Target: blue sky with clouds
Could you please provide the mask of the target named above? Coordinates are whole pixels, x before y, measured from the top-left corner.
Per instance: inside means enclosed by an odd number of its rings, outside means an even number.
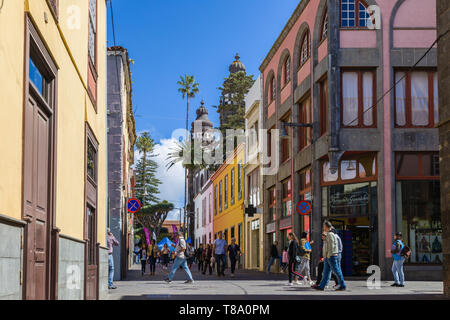
[[[300,1],[296,0],[112,0],[116,39],[116,44],[128,48],[130,57],[136,62],[132,67],[133,93],[133,102],[136,114],[136,132],[149,131],[154,140],[161,144],[158,149],[160,165],[164,165],[164,157],[171,145],[170,138],[174,129],[185,128],[186,114],[186,104],[177,91],[177,82],[182,74],[193,74],[200,85],[200,93],[190,104],[189,123],[194,119],[196,110],[203,98],[209,111],[211,121],[218,127],[218,114],[212,106],[218,104],[219,94],[218,88],[228,74],[228,67],[233,62],[235,54],[239,53],[248,73],[257,76],[259,66]],[[161,189],[161,198],[179,202],[174,205],[182,206],[184,187],[182,175],[179,179],[180,167],[166,172],[160,169],[160,177],[165,182]],[[114,45],[111,23],[110,7],[108,4],[108,46]]]

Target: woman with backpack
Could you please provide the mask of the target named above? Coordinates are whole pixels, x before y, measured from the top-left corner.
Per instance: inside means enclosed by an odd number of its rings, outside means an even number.
[[[403,265],[406,259],[410,256],[411,251],[402,241],[402,232],[397,232],[394,236],[394,240],[391,251],[393,258],[393,263],[392,270],[394,278],[394,284],[390,285],[393,287],[404,287],[404,283],[405,279],[403,269]]]

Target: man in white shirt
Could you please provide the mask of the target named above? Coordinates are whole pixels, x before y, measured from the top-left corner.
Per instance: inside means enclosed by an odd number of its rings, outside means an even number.
[[[184,283],[189,284],[195,283],[194,282],[194,281],[191,273],[188,267],[186,258],[184,253],[187,247],[186,242],[182,233],[182,232],[178,231],[176,235],[177,235],[178,239],[177,245],[175,247],[175,255],[176,257],[174,262],[172,268],[171,272],[165,280],[168,283],[170,283],[179,267],[181,266],[187,274],[188,278]]]

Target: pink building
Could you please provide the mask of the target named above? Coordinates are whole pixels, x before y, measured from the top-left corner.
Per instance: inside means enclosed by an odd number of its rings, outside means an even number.
[[[286,129],[289,137],[272,143],[279,143],[280,166],[277,174],[264,178],[265,204],[264,208],[266,256],[273,240],[278,239],[280,248],[286,244],[286,235],[290,232],[310,231],[313,241],[313,264],[317,263],[322,221],[327,218],[335,225],[344,241],[343,270],[346,276],[366,275],[368,265],[380,265],[384,278],[390,278],[392,237],[395,232],[402,230],[405,242],[412,248],[412,256],[405,269],[407,279],[442,279],[442,227],[440,221],[438,132],[435,126],[438,122],[437,94],[437,52],[434,46],[427,52],[437,37],[435,1],[409,0],[303,0],[299,4],[261,65],[260,70],[263,76],[263,108],[264,128],[269,130],[269,141],[271,136],[270,129]],[[296,214],[295,205],[301,200],[311,200],[313,212],[308,217]],[[311,124],[311,127],[294,127],[295,123]]]

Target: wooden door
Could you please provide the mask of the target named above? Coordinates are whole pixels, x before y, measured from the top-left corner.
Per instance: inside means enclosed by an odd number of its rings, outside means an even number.
[[[97,237],[96,228],[96,213],[94,209],[88,205],[86,214],[87,224],[87,256],[86,279],[86,300],[97,300],[97,293],[98,263],[97,246],[96,241]]]
[[[24,147],[24,219],[28,221],[26,232],[26,299],[48,299],[48,268],[49,218],[50,196],[49,182],[50,160],[50,148],[51,126],[50,117],[45,111],[45,102],[38,103],[40,96],[29,94],[25,110]]]

